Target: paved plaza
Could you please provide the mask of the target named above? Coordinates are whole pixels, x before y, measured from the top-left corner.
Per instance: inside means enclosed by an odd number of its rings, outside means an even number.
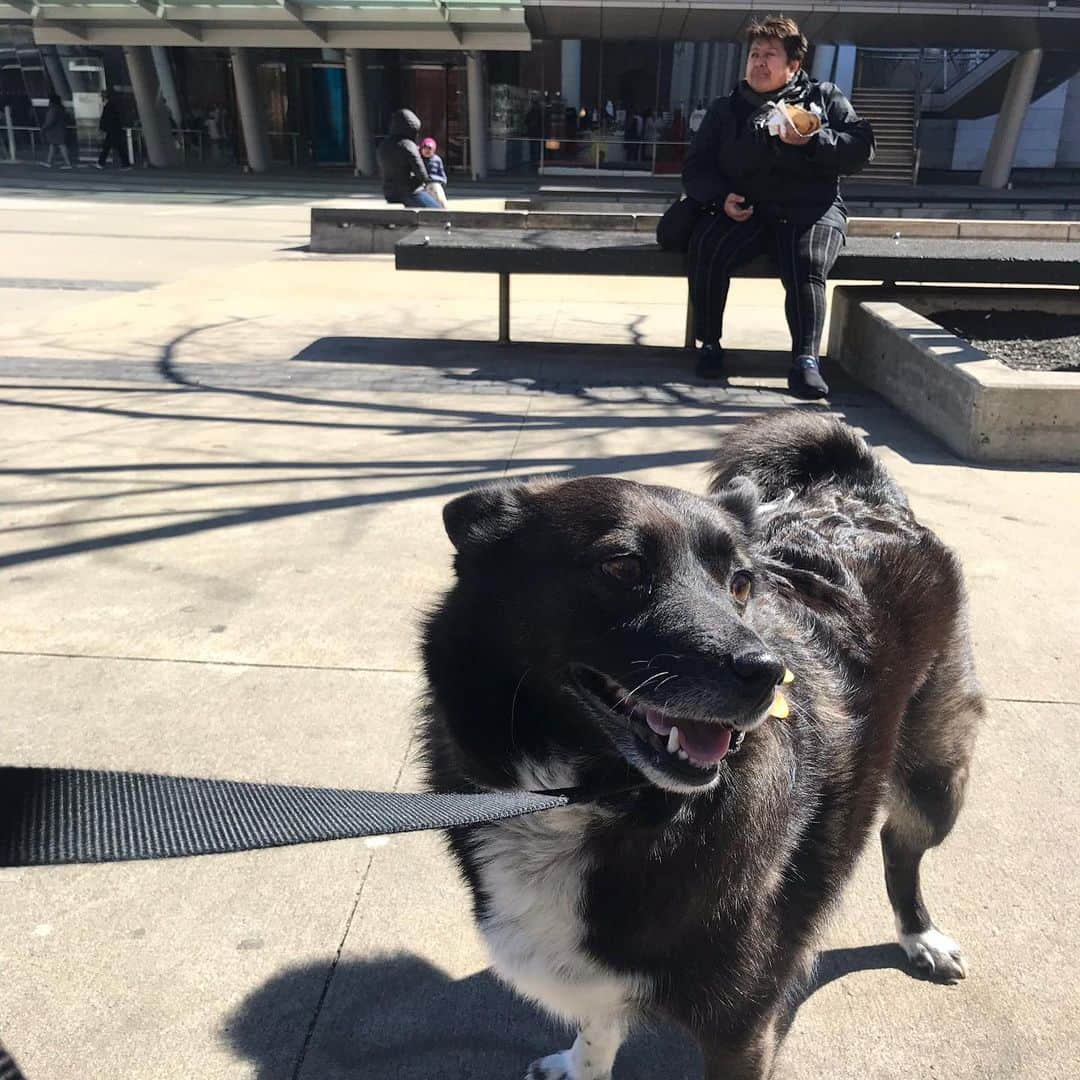
[[[793,404],[782,392],[787,343],[777,284],[736,281],[729,322],[737,369],[727,386],[700,383],[681,350],[686,286],[674,280],[515,278],[513,348],[498,348],[495,278],[395,272],[391,256],[313,256],[302,251],[317,189],[247,198],[77,183],[37,188],[0,177],[0,701],[0,763],[60,764],[342,787],[414,789],[419,782],[412,728],[421,687],[418,621],[450,580],[451,549],[440,524],[443,503],[476,483],[509,475],[606,473],[700,490],[717,433],[739,420]],[[32,1080],[516,1080],[532,1058],[568,1044],[565,1035],[492,978],[461,886],[436,834],[416,835],[164,862],[0,871],[0,1036]],[[903,970],[875,846],[867,851],[825,941],[817,986],[796,1014],[777,1075],[794,1080],[1010,1080],[1075,1076],[1080,1058],[1080,993],[1077,989],[1080,704],[1077,470],[967,467],[886,404],[826,366],[836,385],[830,408],[863,431],[908,492],[919,515],[962,555],[969,584],[977,662],[990,702],[967,805],[950,840],[928,860],[925,892],[937,922],[968,950],[970,978],[955,987],[929,984]],[[700,1061],[673,1031],[635,1037],[616,1061],[616,1080],[701,1080]]]

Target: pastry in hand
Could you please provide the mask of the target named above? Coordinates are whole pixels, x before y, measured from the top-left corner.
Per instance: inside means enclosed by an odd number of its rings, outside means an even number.
[[[821,120],[816,114],[793,104],[781,103],[780,107],[791,126],[801,135],[810,136],[821,128]]]

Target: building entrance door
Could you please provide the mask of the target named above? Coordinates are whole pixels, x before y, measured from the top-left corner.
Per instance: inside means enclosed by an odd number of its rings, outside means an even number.
[[[348,105],[345,73],[343,67],[314,65],[310,68],[312,149],[315,162],[321,164],[347,164],[351,161],[348,119]]]
[[[465,68],[445,63],[433,64],[411,63],[404,67],[406,93],[405,102],[419,117],[422,125],[421,136],[435,138],[439,146],[439,152],[447,168],[458,168],[466,164],[465,143],[467,109]]]

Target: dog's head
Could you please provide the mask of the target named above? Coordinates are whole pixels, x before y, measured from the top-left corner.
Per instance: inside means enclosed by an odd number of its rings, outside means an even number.
[[[457,551],[456,612],[486,623],[485,636],[511,675],[559,702],[559,708],[523,722],[551,725],[548,731],[518,731],[519,741],[556,747],[565,754],[599,745],[616,753],[658,787],[689,794],[715,785],[728,755],[784,701],[775,692],[785,675],[785,664],[768,650],[754,628],[759,586],[750,552],[758,496],[752,485],[741,481],[707,499],[674,489],[598,477],[490,486],[459,497],[444,508],[446,530]],[[506,702],[506,723],[514,723],[512,703]],[[494,660],[490,656],[471,658],[476,665]]]

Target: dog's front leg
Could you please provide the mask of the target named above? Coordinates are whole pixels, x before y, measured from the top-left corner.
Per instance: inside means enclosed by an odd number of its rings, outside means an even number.
[[[623,1018],[606,1018],[584,1022],[571,1049],[544,1058],[532,1063],[526,1075],[526,1080],[610,1080],[614,1061],[618,1050],[626,1034],[626,1024]]]
[[[777,1041],[775,1016],[764,1022],[746,1039],[735,1045],[715,1041],[707,1037],[700,1038],[705,1062],[705,1080],[766,1080],[773,1075],[773,1067]]]

